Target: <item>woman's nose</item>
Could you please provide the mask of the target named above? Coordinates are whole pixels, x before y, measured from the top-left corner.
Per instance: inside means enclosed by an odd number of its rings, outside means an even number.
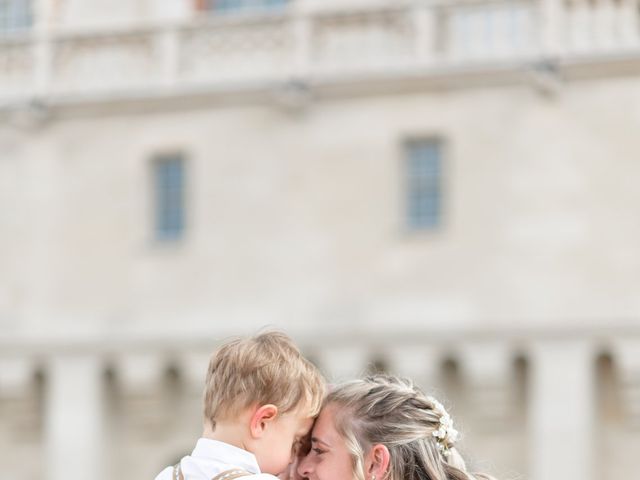
[[[309,473],[311,473],[311,463],[309,460],[309,455],[306,456],[301,458],[298,465],[297,472],[301,477],[308,477]]]

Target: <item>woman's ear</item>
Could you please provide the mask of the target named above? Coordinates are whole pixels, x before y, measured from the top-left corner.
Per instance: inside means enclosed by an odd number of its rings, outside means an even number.
[[[252,415],[250,421],[250,433],[253,438],[261,438],[269,424],[277,418],[278,408],[274,405],[268,404],[266,405],[258,406]]]
[[[367,478],[364,480],[383,480],[388,470],[390,459],[389,449],[384,444],[375,444],[370,450],[369,454],[367,456],[367,461],[366,466]]]

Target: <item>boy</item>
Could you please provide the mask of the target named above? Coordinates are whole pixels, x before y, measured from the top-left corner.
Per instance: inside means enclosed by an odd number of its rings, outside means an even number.
[[[314,417],[319,413],[325,390],[324,382],[320,373],[301,353],[286,335],[276,332],[267,332],[251,338],[233,340],[220,347],[211,358],[208,369],[204,394],[204,431],[191,455],[185,457],[175,466],[165,468],[155,480],[232,480],[236,478],[274,480],[274,476],[285,470],[292,459],[297,444],[310,430]]]

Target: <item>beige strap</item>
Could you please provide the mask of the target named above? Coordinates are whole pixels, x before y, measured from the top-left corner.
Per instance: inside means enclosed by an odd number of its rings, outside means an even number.
[[[241,477],[251,475],[244,470],[240,469],[233,469],[222,472],[211,480],[233,480],[237,479]]]
[[[241,469],[233,469],[222,472],[213,478],[212,480],[233,480],[237,479],[241,477],[250,475],[251,474]],[[173,480],[185,480],[180,468],[180,463],[176,463],[173,468]]]

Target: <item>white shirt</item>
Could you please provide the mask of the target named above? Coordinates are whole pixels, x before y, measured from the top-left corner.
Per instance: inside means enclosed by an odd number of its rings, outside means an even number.
[[[200,437],[191,455],[183,457],[180,462],[181,472],[186,480],[211,480],[216,476],[225,471],[240,468],[252,474],[241,478],[259,480],[278,480],[275,476],[261,472],[255,457],[252,453],[226,443]],[[156,476],[155,480],[173,480],[173,465],[166,468]]]

